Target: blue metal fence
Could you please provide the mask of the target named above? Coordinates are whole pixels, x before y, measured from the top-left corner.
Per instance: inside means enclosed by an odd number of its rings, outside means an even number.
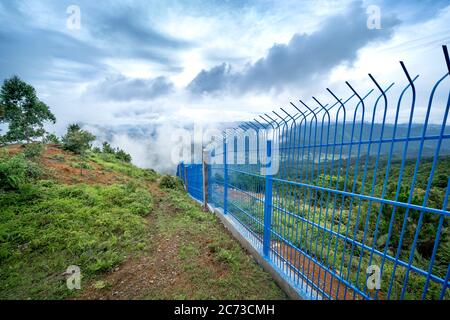
[[[188,193],[194,198],[200,201],[203,201],[203,177],[202,164],[188,164],[180,163],[177,168],[177,175],[183,182],[185,186]]]
[[[208,167],[208,190],[210,203],[235,219],[245,229],[247,237],[278,270],[293,283],[307,299],[450,299],[450,210],[448,200],[450,189],[450,129],[448,117],[450,105],[450,62],[447,49],[444,45],[445,61],[448,69],[432,88],[426,105],[417,105],[416,77],[411,77],[405,65],[401,62],[406,85],[396,94],[396,84],[382,85],[369,73],[373,88],[362,95],[347,81],[349,96],[343,99],[328,88],[329,103],[325,104],[313,97],[311,104],[301,101],[297,104],[291,103],[291,112],[284,108],[243,124],[223,135],[223,142],[213,143],[209,149],[211,158],[224,160],[220,163],[211,163]],[[201,165],[187,165],[187,181],[182,163],[176,173],[187,184],[189,193],[198,200],[203,199]],[[260,174],[265,159],[271,159],[273,149],[277,152],[278,170]]]

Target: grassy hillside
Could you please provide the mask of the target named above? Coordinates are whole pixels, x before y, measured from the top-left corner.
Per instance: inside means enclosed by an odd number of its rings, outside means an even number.
[[[0,299],[54,299],[77,298],[157,299],[214,298],[245,299],[284,298],[284,295],[269,277],[238,245],[211,214],[205,213],[178,187],[171,189],[159,187],[160,176],[152,170],[144,170],[100,152],[90,152],[83,158],[62,150],[55,145],[46,145],[44,149],[37,151],[15,145],[0,149]],[[67,290],[65,269],[71,264],[81,267],[82,290]]]

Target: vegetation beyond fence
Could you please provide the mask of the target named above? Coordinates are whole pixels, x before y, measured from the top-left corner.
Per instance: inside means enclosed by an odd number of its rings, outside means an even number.
[[[188,192],[196,199],[207,202],[235,218],[247,231],[248,237],[275,266],[286,276],[305,298],[320,299],[449,299],[450,255],[450,210],[448,200],[450,189],[450,127],[448,121],[450,102],[450,63],[447,48],[443,46],[447,70],[431,89],[426,104],[422,104],[415,82],[418,76],[412,77],[402,62],[406,85],[398,91],[396,84],[384,85],[368,74],[375,87],[363,95],[347,83],[351,95],[344,100],[328,89],[330,101],[327,105],[314,98],[311,105],[300,101],[302,107],[292,103],[295,113],[282,109],[262,116],[224,133],[221,141],[215,140],[208,147],[210,162],[206,165],[181,163],[176,173],[184,182]],[[274,149],[277,153],[278,171],[261,174],[264,157],[271,158]],[[261,157],[260,152],[267,142],[271,151]],[[238,148],[239,141],[244,141],[243,148]],[[204,185],[205,171],[208,184]]]

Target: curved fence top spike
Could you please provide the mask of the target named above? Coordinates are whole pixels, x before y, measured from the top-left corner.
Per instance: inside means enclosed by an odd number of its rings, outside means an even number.
[[[287,122],[285,118],[279,115],[276,111],[271,111],[278,117],[287,125]]]
[[[446,62],[449,73],[450,75],[450,59],[447,47],[448,46],[444,45],[442,46]]]
[[[266,122],[274,129],[276,128],[271,124],[273,123],[270,122],[261,115],[259,116]]]
[[[290,102],[290,103],[299,113],[303,115],[304,118],[305,115],[304,114],[294,103]]]
[[[314,117],[317,121],[317,116],[315,112],[313,111],[316,109],[313,110],[309,107],[301,100],[299,100],[301,104],[302,103],[310,112],[310,114],[312,113],[313,115],[313,119]],[[312,119],[311,120],[312,122]]]
[[[257,123],[260,128],[264,129],[266,127],[255,118],[253,120]]]
[[[386,90],[383,90],[374,77],[370,73],[368,74],[370,78],[374,83],[380,92],[383,97],[385,104],[385,110],[387,107],[387,97],[385,91]],[[408,78],[409,81],[410,79],[409,74],[406,69],[406,68],[403,63],[404,62],[400,62],[404,71]],[[376,102],[378,103],[378,98]]]
[[[250,122],[246,122],[245,124],[247,129],[254,129],[251,125],[251,123]]]
[[[300,114],[302,118],[300,122],[300,126],[302,122],[305,121],[306,124],[307,117],[308,116],[304,114],[306,113],[304,112],[297,107],[294,103],[290,102],[290,103]],[[299,116],[295,116],[293,117],[297,119],[301,117]]]
[[[327,88],[326,89],[337,101],[337,102],[342,106],[338,109],[343,108],[343,109],[345,113],[345,106],[343,102],[330,90],[332,89]],[[339,110],[338,111],[339,113]]]
[[[287,112],[281,107],[280,110],[282,110],[289,118],[293,120],[294,124],[295,122],[295,118]]]
[[[361,97],[356,91],[350,84],[348,81],[345,82],[346,84],[358,98],[363,105],[364,105],[363,99]]]
[[[249,126],[250,126],[254,129],[258,131],[259,129],[260,128],[253,123],[252,122],[248,122]]]
[[[285,112],[287,116],[293,120],[295,119],[293,118],[295,117],[291,116],[291,114],[282,108],[279,109],[284,112],[284,114]]]
[[[373,75],[369,73],[368,75],[370,78],[374,83],[378,89],[382,94],[385,98],[386,99],[387,99],[385,93],[385,92],[381,87],[374,77],[373,76]],[[406,72],[407,73],[407,77],[409,78],[409,74]],[[403,65],[401,61],[400,63],[402,64],[402,68],[403,66]]]
[[[258,116],[266,122],[270,124],[270,122],[262,115],[260,115]]]
[[[405,65],[403,61],[400,61],[400,64],[408,80],[412,87],[413,86],[414,88],[413,82]]]
[[[267,113],[263,114],[270,119],[272,121],[278,124],[278,122],[269,115]]]
[[[320,106],[323,108],[323,106],[317,98],[313,96],[312,99],[316,101],[319,105]]]
[[[317,105],[318,103],[319,105],[325,112],[322,118],[322,123],[325,117],[326,114],[328,117],[328,121],[330,118],[330,116],[327,108],[325,107],[327,106],[323,106],[318,99],[313,96],[312,98],[316,101]]]
[[[227,133],[226,132],[227,129],[224,129],[222,132],[222,136],[225,137],[226,137]]]
[[[350,84],[348,81],[345,82],[347,85],[357,97],[360,101],[357,105],[354,111],[354,114],[353,121],[357,120],[356,119],[356,115],[359,108],[360,103],[362,107],[362,123],[364,119],[365,109],[365,107],[364,100]],[[362,131],[362,127],[361,125],[361,129]],[[354,126],[354,122],[353,123]]]
[[[275,127],[278,128],[280,125],[278,122],[267,114],[265,113],[264,115],[267,117],[278,126]]]

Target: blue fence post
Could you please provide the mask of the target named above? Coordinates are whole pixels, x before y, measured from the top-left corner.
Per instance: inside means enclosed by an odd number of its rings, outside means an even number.
[[[265,258],[269,258],[270,247],[271,237],[271,231],[272,209],[272,181],[271,162],[267,161],[266,166],[265,187],[264,210],[264,223],[263,246],[263,253]],[[271,149],[272,141],[268,140],[267,143],[267,148],[266,152],[267,156],[267,160],[271,159]]]
[[[209,202],[215,206],[214,201],[212,189],[213,180],[212,179],[212,168],[213,170],[212,161],[213,157],[215,157],[215,148],[213,151],[212,149],[208,156],[209,161],[207,166],[208,166],[207,172],[208,176],[208,188]]]
[[[223,210],[224,214],[227,214],[227,206],[228,186],[228,177],[227,158],[227,144],[225,139],[224,137],[223,147],[224,167],[224,197]]]
[[[188,178],[188,166],[185,165],[184,168],[184,176],[185,182],[184,180],[185,184],[185,189],[188,193],[189,192],[189,188],[188,183],[189,183]]]

